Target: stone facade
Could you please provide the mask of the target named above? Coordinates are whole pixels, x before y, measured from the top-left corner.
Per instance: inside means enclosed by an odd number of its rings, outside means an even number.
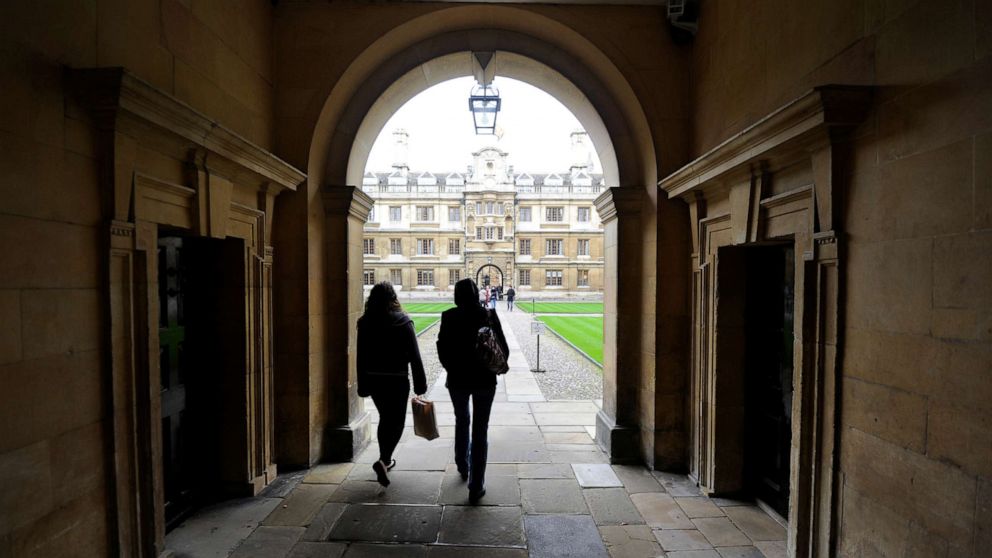
[[[374,210],[365,226],[363,284],[367,289],[379,281],[389,280],[401,293],[450,295],[456,281],[466,277],[475,279],[479,285],[514,286],[519,296],[572,296],[595,295],[602,292],[604,259],[602,227],[592,201],[604,190],[602,174],[591,173],[586,133],[571,134],[578,158],[567,172],[535,175],[514,171],[506,152],[491,146],[473,154],[473,163],[465,173],[451,172],[436,173],[411,171],[403,160],[395,161],[392,173],[366,173],[362,188],[375,202]],[[408,140],[404,130],[393,133],[400,153]]]
[[[562,79],[595,111],[616,161],[617,182],[594,203],[603,219],[604,397],[596,438],[615,460],[640,461],[665,470],[697,471],[700,484],[714,494],[734,483],[719,464],[735,465],[733,451],[702,455],[726,434],[735,414],[733,362],[734,286],[702,260],[761,242],[803,238],[795,266],[810,285],[803,310],[828,305],[803,325],[802,401],[789,460],[800,473],[789,556],[985,556],[992,545],[992,391],[992,261],[992,11],[984,1],[701,2],[700,30],[689,45],[672,42],[660,6],[430,3],[103,0],[59,3],[5,2],[0,9],[0,139],[0,241],[5,251],[0,281],[0,556],[108,555],[159,556],[164,529],[158,431],[149,412],[161,403],[154,336],[139,327],[158,315],[148,240],[171,232],[241,245],[237,288],[256,285],[228,340],[244,342],[238,403],[227,417],[250,429],[222,464],[250,492],[269,480],[273,465],[286,469],[351,457],[367,438],[368,416],[354,386],[354,324],[362,304],[363,232],[370,201],[347,176],[356,133],[376,101],[395,83],[400,98],[427,89],[440,74],[415,70],[434,60],[479,49],[510,52],[544,65],[526,74],[549,91]],[[839,135],[828,133],[829,154],[766,132],[780,111],[829,83],[870,88],[870,103]],[[103,98],[67,69],[123,67],[133,79],[123,95]],[[756,134],[778,147],[773,158],[743,147]],[[736,157],[730,173],[707,173],[714,156]],[[146,84],[158,104],[130,95]]]

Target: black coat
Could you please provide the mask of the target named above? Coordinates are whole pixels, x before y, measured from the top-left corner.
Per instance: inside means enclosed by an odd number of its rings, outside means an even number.
[[[427,391],[426,377],[412,320],[404,312],[390,312],[387,316],[375,318],[363,316],[358,320],[357,351],[357,365],[358,395],[365,397],[380,389],[409,389],[408,372],[408,364],[412,369],[414,389],[415,394],[423,394]]]
[[[496,385],[496,375],[486,370],[478,356],[475,346],[479,328],[488,325],[487,313],[492,317],[492,328],[505,355],[509,357],[509,350],[497,313],[483,309],[480,305],[468,308],[458,307],[445,311],[442,315],[437,345],[439,359],[447,372],[446,387],[457,389],[473,389],[489,387]]]

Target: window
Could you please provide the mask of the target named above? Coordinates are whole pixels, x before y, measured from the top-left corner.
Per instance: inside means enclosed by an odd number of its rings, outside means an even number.
[[[375,238],[364,238],[363,241],[363,255],[375,255]]]
[[[530,207],[520,207],[519,210],[519,221],[524,222],[531,222],[532,218],[532,211]]]
[[[433,239],[417,239],[417,255],[434,255],[434,243]]]
[[[481,227],[476,227],[476,239],[478,240],[482,240],[483,238],[483,228]]]
[[[375,284],[375,271],[367,269],[363,271],[363,284],[366,286],[371,286]]]
[[[531,255],[531,239],[519,239],[519,255]]]
[[[482,227],[484,235],[484,240],[503,240],[504,232],[504,227],[485,226],[487,227]],[[479,231],[477,228],[477,238],[479,238]]]
[[[546,210],[546,222],[562,222],[564,215],[564,207],[547,207]]]
[[[370,209],[369,213],[367,217],[367,222],[374,222],[375,220],[375,206],[373,205]]]
[[[495,212],[495,206],[494,202],[489,201],[491,202],[486,202],[485,206],[486,212],[484,212],[488,215],[493,215]]]
[[[578,207],[577,220],[579,222],[589,222],[591,214],[591,209],[588,207]]]
[[[416,206],[416,213],[417,221],[424,222],[429,222],[434,221],[434,210],[433,206]]]
[[[390,222],[398,222],[402,220],[402,206],[389,206],[389,218]]]
[[[448,222],[461,222],[461,206],[448,206]]]
[[[505,209],[503,204],[501,203],[497,203],[496,206],[496,213],[501,216],[505,214]]]
[[[518,284],[522,286],[530,286],[530,269],[519,269],[519,279]]]
[[[417,286],[433,286],[434,284],[433,270],[425,269],[417,269]]]
[[[483,206],[481,200],[480,202],[476,202],[476,214],[482,214],[482,208]]]
[[[582,287],[589,287],[589,270],[578,270],[577,275],[577,286]]]
[[[449,239],[448,244],[448,251],[449,255],[456,255],[460,254],[460,239]]]
[[[582,256],[590,256],[590,243],[589,239],[579,239],[577,242],[577,255]]]
[[[562,280],[563,272],[560,270],[546,270],[546,286],[562,286]]]
[[[402,285],[402,269],[390,269],[390,281],[393,285],[398,286]]]
[[[460,280],[460,269],[449,269],[449,285],[453,285]]]
[[[402,240],[398,238],[391,238],[390,241],[390,255],[402,255]]]
[[[546,239],[546,247],[545,254],[549,256],[559,256],[563,254],[562,248],[563,242],[561,239]]]

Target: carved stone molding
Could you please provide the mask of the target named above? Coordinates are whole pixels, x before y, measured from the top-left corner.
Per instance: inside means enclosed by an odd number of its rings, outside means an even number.
[[[797,151],[814,150],[817,145],[829,144],[833,130],[852,127],[863,122],[871,101],[871,89],[866,87],[829,85],[815,88],[723,142],[705,154],[663,179],[658,184],[670,198],[679,197],[693,190],[719,187],[729,176],[754,174],[754,166],[760,164],[772,171],[781,158],[794,159]]]
[[[280,188],[295,190],[307,176],[286,162],[175,98],[138,78],[122,67],[93,69],[69,70],[68,79],[81,102],[101,117],[101,126],[117,129],[125,118],[148,124],[179,137],[203,149],[223,161],[250,171]]]
[[[594,200],[594,204],[600,217],[601,223],[606,224],[621,215],[631,215],[639,213],[643,204],[642,192],[640,188],[626,187],[610,187]]]
[[[367,220],[374,204],[374,200],[355,186],[325,186],[321,193],[326,215],[330,216],[346,214],[358,218],[363,222]]]

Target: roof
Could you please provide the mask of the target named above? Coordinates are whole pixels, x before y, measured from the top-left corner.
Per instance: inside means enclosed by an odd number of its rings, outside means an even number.
[[[407,184],[413,186],[418,184],[418,178],[432,176],[436,179],[437,185],[446,185],[451,178],[453,184],[462,185],[468,180],[468,174],[453,172],[424,172],[411,170],[406,175]],[[556,178],[560,178],[564,187],[572,184],[572,175],[568,172],[561,173],[515,173],[511,175],[514,185],[519,178],[532,178],[535,186],[545,185],[545,180],[551,178],[552,182]],[[363,183],[367,185],[372,184],[370,179],[375,178],[377,183],[384,186],[390,184],[389,180],[391,176],[394,180],[393,185],[397,185],[395,181],[400,175],[395,171],[387,172],[365,172]],[[591,179],[591,185],[604,186],[603,175],[599,173],[587,173],[583,171],[575,176],[580,179],[585,178]]]

